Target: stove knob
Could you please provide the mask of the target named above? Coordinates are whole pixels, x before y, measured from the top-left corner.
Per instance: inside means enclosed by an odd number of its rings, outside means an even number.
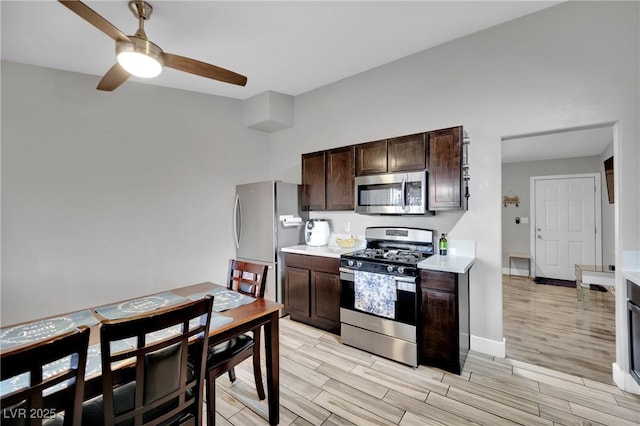
[[[392,265],[388,265],[390,266],[387,266],[387,271],[391,273],[392,271],[393,273],[394,267]]]
[[[401,266],[399,267],[398,267],[397,271],[399,274],[403,274],[405,270],[405,268]]]
[[[362,267],[362,263],[361,261],[357,261],[356,263],[356,267],[360,268]]]
[[[348,266],[353,267],[354,265],[354,261],[352,260],[348,260]]]

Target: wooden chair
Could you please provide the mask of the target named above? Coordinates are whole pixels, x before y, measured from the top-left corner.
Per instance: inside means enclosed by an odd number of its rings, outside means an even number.
[[[77,426],[81,425],[82,404],[84,392],[84,379],[90,330],[85,325],[64,334],[1,355],[1,381],[12,379],[25,373],[29,373],[28,386],[2,396],[0,400],[2,407],[2,425],[22,424],[34,426],[43,424],[43,420],[49,420],[46,424],[60,424]],[[54,375],[43,370],[43,366],[58,361],[57,368]],[[64,418],[57,413],[54,407],[58,406],[55,401],[61,401],[64,408]],[[54,386],[63,388],[59,390],[52,389]]]
[[[110,426],[116,424],[155,425],[202,425],[204,375],[210,323],[214,297],[208,297],[172,308],[131,318],[106,321],[101,326],[101,347],[103,395],[85,403],[83,414],[83,424],[92,425],[104,424]],[[125,340],[134,346],[112,352],[110,348],[114,342]]]
[[[252,330],[253,337],[246,335],[242,335],[210,347],[207,360],[207,378],[208,424],[215,425],[215,379],[227,371],[232,382],[236,380],[234,367],[248,358],[252,356],[255,382],[259,400],[265,399],[265,393],[262,379],[260,359],[260,346],[261,326]],[[227,288],[253,297],[264,298],[268,265],[254,264],[231,259],[229,263]]]

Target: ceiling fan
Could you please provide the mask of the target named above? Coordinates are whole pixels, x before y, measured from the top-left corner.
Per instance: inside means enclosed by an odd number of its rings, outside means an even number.
[[[115,40],[117,62],[103,77],[97,86],[97,90],[112,91],[122,84],[132,75],[144,78],[149,78],[157,76],[165,66],[181,71],[224,82],[242,86],[246,85],[247,77],[220,67],[185,57],[164,52],[160,47],[148,40],[147,36],[144,30],[144,21],[149,19],[153,9],[151,5],[141,0],[133,0],[129,2],[129,8],[138,20],[138,31],[133,35],[127,36],[112,24],[82,2],[77,0],[58,0],[65,6],[95,27]]]

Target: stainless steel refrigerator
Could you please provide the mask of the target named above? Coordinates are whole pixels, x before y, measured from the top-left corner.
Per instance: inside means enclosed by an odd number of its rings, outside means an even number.
[[[278,181],[267,181],[247,184],[237,185],[234,210],[234,233],[236,248],[236,259],[268,265],[267,283],[264,297],[283,304],[284,268],[284,253],[280,252],[280,248],[302,244],[304,240],[304,222],[308,216],[306,212],[302,212],[300,204],[300,185]],[[297,224],[289,222],[287,227],[280,218],[287,215],[301,218],[301,223]]]

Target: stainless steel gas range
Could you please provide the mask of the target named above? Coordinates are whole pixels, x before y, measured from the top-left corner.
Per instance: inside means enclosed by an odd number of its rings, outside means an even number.
[[[365,231],[366,249],[343,255],[340,260],[341,304],[340,310],[342,343],[412,366],[418,367],[418,346],[419,300],[418,283],[419,271],[416,264],[434,254],[434,233],[430,230],[414,228],[386,227],[369,227]]]

